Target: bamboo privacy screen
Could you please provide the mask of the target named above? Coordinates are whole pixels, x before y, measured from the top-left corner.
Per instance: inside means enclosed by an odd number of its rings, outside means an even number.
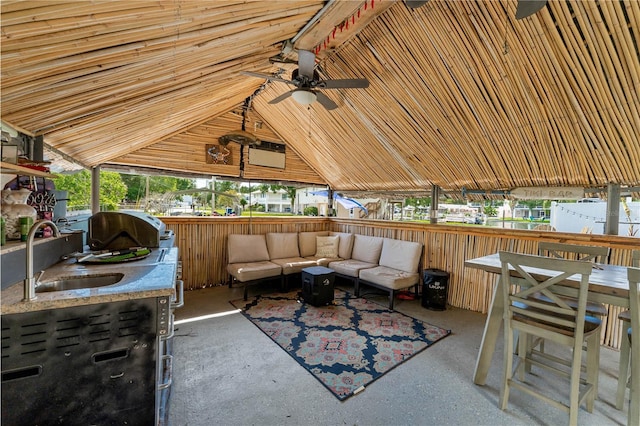
[[[427,225],[405,222],[352,220],[302,217],[278,218],[259,217],[255,218],[189,218],[167,217],[162,219],[176,234],[176,243],[180,251],[185,289],[192,290],[209,286],[224,285],[227,281],[226,265],[227,259],[226,246],[227,236],[232,233],[249,234],[263,234],[269,232],[296,232],[328,230],[414,241],[424,244],[423,267],[449,271],[448,303],[452,306],[484,313],[488,311],[495,283],[495,275],[478,270],[464,267],[465,260],[505,250],[523,253],[536,254],[538,241],[549,241],[588,245],[603,245],[611,248],[609,264],[631,265],[631,250],[637,248],[638,238],[598,235],[510,230],[506,229],[450,226],[446,225]],[[609,316],[603,320],[602,344],[613,347],[619,347],[621,335],[621,324],[617,318],[620,308],[609,305]]]

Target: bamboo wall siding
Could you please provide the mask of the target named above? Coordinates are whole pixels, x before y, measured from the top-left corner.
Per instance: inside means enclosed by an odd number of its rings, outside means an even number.
[[[280,169],[253,165],[249,164],[248,148],[235,143],[229,143],[226,148],[231,152],[232,164],[207,164],[206,159],[206,146],[210,144],[218,144],[219,137],[232,132],[237,132],[243,128],[243,109],[238,108],[180,134],[175,135],[161,142],[111,160],[112,164],[146,167],[150,166],[164,170],[236,178],[241,177],[251,180],[269,180],[307,183],[312,184],[327,184],[289,145],[285,149],[285,169]],[[247,130],[261,140],[287,145],[273,131],[259,115],[251,111],[244,117],[244,125]],[[244,162],[243,172],[241,172],[240,163],[242,157]],[[182,153],[178,159],[175,155],[176,151]],[[241,158],[241,149],[245,151]]]
[[[164,217],[163,222],[176,233],[176,244],[179,249],[186,290],[226,284],[228,279],[226,271],[227,256],[226,247],[227,236],[232,233],[249,234],[264,234],[268,232],[296,232],[328,230],[420,242],[424,245],[422,262],[425,269],[439,269],[449,272],[448,302],[451,306],[484,313],[488,311],[494,288],[496,276],[476,269],[463,267],[465,260],[505,250],[536,254],[538,241],[547,241],[586,245],[606,246],[611,248],[609,264],[631,265],[631,250],[638,248],[638,238],[587,234],[575,234],[554,232],[513,230],[492,228],[421,224],[404,222],[298,217],[269,218],[265,217],[250,218],[192,218]],[[609,306],[609,316],[603,320],[602,344],[613,347],[620,347],[621,323],[616,319],[621,308]]]

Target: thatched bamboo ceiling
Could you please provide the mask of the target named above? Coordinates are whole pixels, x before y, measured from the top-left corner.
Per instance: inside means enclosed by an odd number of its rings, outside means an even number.
[[[2,120],[27,134],[44,135],[45,144],[89,167],[97,165],[157,169],[169,172],[256,178],[322,183],[343,191],[427,191],[434,183],[447,191],[505,189],[522,186],[603,186],[609,183],[640,186],[640,3],[636,0],[551,0],[539,13],[521,20],[514,19],[517,0],[431,0],[422,8],[410,9],[402,2],[378,1],[145,1],[48,1],[2,1]],[[269,62],[291,38],[296,48],[315,49],[321,78],[368,78],[369,88],[324,91],[340,108],[328,112],[316,102],[306,108],[290,98],[274,106],[267,102],[293,87],[243,75],[239,71],[274,73],[281,67],[285,79],[296,66]],[[233,125],[257,132],[257,121],[265,124],[263,138],[287,145],[287,168],[283,171],[213,165],[205,162],[204,145],[213,143]],[[321,17],[309,28],[298,34],[323,8]]]

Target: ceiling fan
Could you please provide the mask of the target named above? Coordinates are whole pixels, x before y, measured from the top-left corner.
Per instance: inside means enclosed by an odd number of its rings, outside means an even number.
[[[269,104],[276,104],[291,96],[299,103],[305,105],[310,104],[317,100],[322,106],[328,110],[336,109],[339,106],[323,93],[319,89],[365,88],[369,86],[369,81],[366,79],[337,79],[321,80],[319,75],[315,69],[315,55],[312,51],[298,50],[298,68],[293,71],[291,76],[291,80],[284,79],[276,76],[246,71],[240,72],[245,75],[286,83],[295,86],[296,88],[281,95],[270,101]]]

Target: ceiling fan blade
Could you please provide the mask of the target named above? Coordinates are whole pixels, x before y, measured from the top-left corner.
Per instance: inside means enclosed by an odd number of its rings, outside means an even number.
[[[543,8],[546,4],[548,0],[518,0],[515,18],[520,19],[525,18],[537,12]]]
[[[366,79],[335,79],[322,81],[315,87],[326,89],[332,89],[355,88],[365,88],[369,86],[369,81]]]
[[[298,63],[294,60],[287,58],[281,54],[279,54],[269,58],[269,61],[272,63],[296,64]]]
[[[406,5],[410,8],[413,9],[417,8],[422,6],[428,2],[428,0],[405,0]]]
[[[314,75],[315,61],[315,54],[312,52],[304,50],[298,50],[298,70],[299,75],[304,76],[311,80],[312,80]]]
[[[240,71],[240,74],[259,78],[264,79],[271,81],[275,81],[290,84],[296,86],[297,86],[297,83],[295,82],[271,75],[258,73],[247,71]]]
[[[325,109],[329,110],[333,110],[339,107],[338,106],[338,105],[328,97],[322,93],[320,92],[315,92],[316,96],[317,96],[317,100]]]
[[[288,91],[277,97],[268,102],[270,104],[276,104],[284,100],[289,97],[290,97],[293,92],[294,91]]]

